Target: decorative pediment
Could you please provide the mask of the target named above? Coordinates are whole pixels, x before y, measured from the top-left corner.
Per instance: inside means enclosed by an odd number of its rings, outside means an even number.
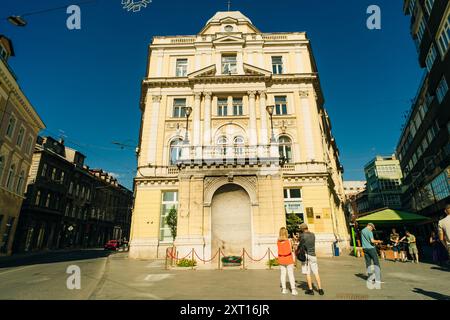
[[[223,24],[222,23],[234,24],[232,23],[238,23],[238,19],[237,19],[230,17],[226,17],[226,18],[221,19],[220,18],[219,23]]]
[[[243,45],[245,42],[246,41],[241,38],[236,36],[232,36],[231,35],[227,36],[224,36],[213,41],[213,44],[216,45],[226,45],[231,44],[236,45]]]
[[[200,77],[205,76],[214,76],[216,73],[216,65],[214,64],[209,66],[188,74],[188,78],[191,79]]]
[[[273,74],[269,71],[255,66],[245,63],[243,63],[243,66],[245,74],[250,75],[256,75],[269,77]]]

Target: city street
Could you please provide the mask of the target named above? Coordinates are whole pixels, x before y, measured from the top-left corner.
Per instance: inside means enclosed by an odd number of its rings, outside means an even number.
[[[157,300],[161,299],[226,300],[230,299],[243,300],[249,299],[262,300],[276,299],[289,300],[318,300],[329,299],[352,300],[372,300],[376,299],[387,300],[397,299],[430,300],[450,300],[450,270],[430,264],[395,263],[390,261],[382,261],[383,284],[381,290],[369,290],[366,285],[363,259],[350,257],[323,258],[319,260],[319,264],[325,295],[305,296],[302,290],[305,286],[304,278],[297,269],[295,273],[300,295],[295,297],[291,295],[281,295],[279,288],[279,270],[164,270],[164,261],[129,260],[126,253],[114,253],[110,255],[106,252],[99,250],[76,251],[49,253],[27,258],[0,260],[0,299],[89,299],[93,300],[142,299]],[[69,276],[66,272],[68,265],[78,265],[81,269],[81,290],[68,290],[65,282]]]

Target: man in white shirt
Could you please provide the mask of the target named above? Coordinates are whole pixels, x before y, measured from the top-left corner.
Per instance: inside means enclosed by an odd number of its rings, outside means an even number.
[[[449,253],[449,260],[450,258],[450,204],[447,204],[445,208],[446,217],[439,221],[438,228],[439,226],[439,238],[440,240],[447,249]]]

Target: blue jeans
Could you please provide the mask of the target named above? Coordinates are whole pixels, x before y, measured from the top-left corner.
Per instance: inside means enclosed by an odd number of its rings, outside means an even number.
[[[369,270],[369,267],[373,265],[377,266],[379,269],[380,270],[381,270],[378,257],[377,250],[374,248],[366,249],[365,247],[363,250],[365,255],[363,256],[365,257],[366,269]]]

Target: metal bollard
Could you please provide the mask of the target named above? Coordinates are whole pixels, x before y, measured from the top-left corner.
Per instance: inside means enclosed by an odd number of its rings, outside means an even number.
[[[246,253],[245,248],[243,248],[242,261],[242,267],[244,271],[245,269],[245,251]]]
[[[272,268],[270,261],[271,260],[270,257],[270,248],[268,248],[268,258],[269,266],[269,270],[273,269]]]

